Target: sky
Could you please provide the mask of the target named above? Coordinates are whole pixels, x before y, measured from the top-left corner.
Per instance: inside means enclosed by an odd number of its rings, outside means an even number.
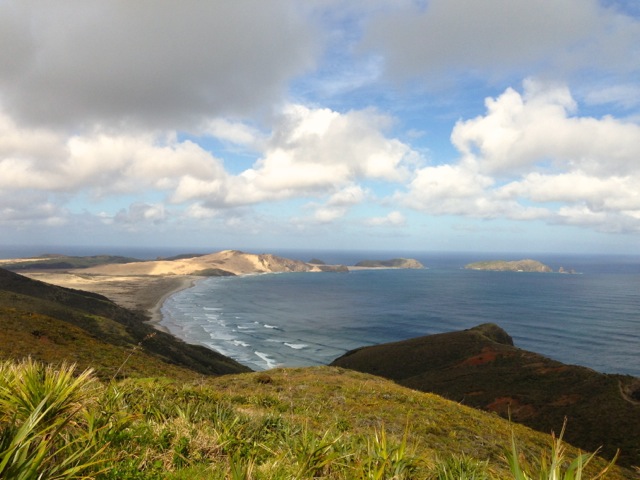
[[[421,0],[240,0],[215,2],[152,0],[0,0],[0,245],[62,245],[191,247],[206,251],[230,248],[259,252],[280,249],[598,253],[640,254],[640,3],[635,0]]]

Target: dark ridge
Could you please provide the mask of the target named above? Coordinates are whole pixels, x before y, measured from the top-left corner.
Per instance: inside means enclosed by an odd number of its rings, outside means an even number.
[[[559,433],[565,418],[569,421],[565,435],[568,442],[583,449],[593,451],[601,447],[604,456],[612,459],[619,447],[620,451],[619,464],[627,466],[640,465],[640,404],[637,400],[640,389],[640,379],[631,376],[603,374],[584,367],[564,364],[535,353],[517,348],[508,334],[495,324],[484,324],[467,330],[426,336],[353,350],[335,360],[332,365],[381,376],[413,389],[434,393],[467,405],[493,412],[543,432],[555,431]]]

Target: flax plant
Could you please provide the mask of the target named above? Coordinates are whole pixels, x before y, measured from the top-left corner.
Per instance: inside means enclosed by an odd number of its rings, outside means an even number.
[[[99,384],[94,378],[91,369],[74,376],[75,370],[74,365],[64,364],[57,368],[28,359],[19,363],[7,362],[0,363],[0,478],[7,478],[25,480],[45,478],[58,479],[84,478],[85,471],[98,471],[99,457],[105,448],[95,444],[93,433],[87,429],[83,419],[89,406],[95,402]]]
[[[598,452],[590,454],[580,454],[572,460],[566,459],[566,447],[562,440],[566,425],[566,420],[559,436],[552,435],[551,453],[542,457],[538,468],[531,467],[523,456],[518,453],[513,433],[511,441],[511,451],[506,455],[509,466],[515,480],[593,480],[604,479],[614,464],[616,457],[604,468],[597,473],[587,476],[585,469]]]

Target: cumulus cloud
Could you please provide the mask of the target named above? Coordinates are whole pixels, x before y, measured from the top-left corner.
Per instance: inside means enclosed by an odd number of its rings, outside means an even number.
[[[197,198],[213,206],[230,205],[245,205],[297,197],[319,197],[332,194],[354,182],[369,179],[393,182],[399,182],[408,177],[411,166],[420,160],[409,146],[396,139],[387,137],[384,132],[390,125],[391,119],[372,110],[351,111],[344,113],[324,108],[315,108],[294,104],[286,107],[278,118],[259,158],[253,166],[221,184],[217,180],[203,181],[194,178],[187,181],[189,185],[179,188],[178,192],[193,192],[192,198]],[[180,193],[179,200],[187,199],[187,193]]]
[[[404,226],[406,223],[406,219],[402,213],[398,211],[393,211],[385,216],[381,217],[373,217],[368,219],[363,222],[367,225],[375,227],[395,227]]]
[[[7,190],[32,189],[43,191],[75,193],[81,191],[90,192],[90,196],[99,197],[111,194],[136,191],[144,187],[166,190],[177,187],[180,177],[188,175],[208,179],[224,176],[224,169],[220,161],[194,143],[187,141],[179,142],[172,136],[147,134],[131,135],[96,132],[81,136],[70,137],[40,129],[21,128],[0,116],[0,187]]]
[[[240,122],[221,121],[209,122],[208,136],[256,149],[254,166],[236,174],[229,173],[222,161],[191,140],[180,140],[176,132],[122,133],[96,128],[87,133],[66,136],[61,132],[35,127],[20,126],[6,116],[0,116],[0,187],[8,191],[29,190],[72,196],[79,195],[95,200],[142,191],[159,192],[171,203],[185,206],[187,215],[197,219],[211,217],[218,210],[296,198],[327,199],[317,210],[316,216],[322,221],[331,221],[345,214],[350,206],[363,201],[366,192],[359,183],[368,181],[401,182],[420,158],[405,144],[384,134],[393,121],[373,110],[351,111],[342,113],[328,109],[316,109],[300,105],[288,105],[279,116],[268,135]],[[126,210],[115,219],[124,222],[140,213],[137,206],[135,211]]]
[[[353,184],[346,187],[330,196],[326,203],[319,205],[310,205],[315,208],[314,219],[321,223],[330,223],[346,215],[351,207],[361,203],[366,198],[366,193],[364,189],[358,185]]]
[[[577,106],[566,87],[548,86],[529,81],[525,83],[524,94],[508,89],[497,98],[486,100],[486,114],[470,120],[457,122],[452,134],[452,141],[462,155],[457,164],[424,167],[418,170],[406,193],[398,195],[405,205],[430,213],[464,215],[482,218],[545,219],[550,222],[584,226],[604,231],[640,231],[640,197],[637,187],[640,183],[640,126],[610,117],[597,118],[577,116]]]
[[[487,114],[470,120],[458,122],[451,135],[452,142],[464,156],[477,155],[482,170],[496,175],[507,175],[535,168],[548,168],[560,171],[579,168],[593,175],[636,174],[640,172],[640,165],[636,160],[640,155],[640,126],[607,116],[602,118],[582,117],[575,114],[577,108],[568,88],[555,86],[547,87],[530,80],[525,82],[523,95],[510,88],[497,98],[486,100]]]
[[[0,49],[0,102],[21,120],[41,125],[118,124],[123,122],[137,125],[188,128],[204,118],[224,114],[253,112],[282,95],[290,78],[312,67],[319,48],[320,35],[294,2],[283,0],[268,2],[199,2],[195,0],[181,1],[179,5],[167,0],[144,0],[133,2],[101,0],[87,2],[34,0],[22,2],[1,2],[0,7],[0,43],[12,47]]]

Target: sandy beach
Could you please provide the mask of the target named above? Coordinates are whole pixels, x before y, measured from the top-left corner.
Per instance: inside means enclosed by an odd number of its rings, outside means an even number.
[[[126,308],[145,312],[149,318],[150,323],[162,330],[167,331],[158,325],[161,320],[160,311],[163,303],[171,295],[177,292],[190,287],[201,277],[192,275],[172,275],[160,276],[138,275],[100,275],[83,273],[71,271],[32,271],[24,274],[31,278],[63,287],[93,292],[103,295],[119,305]]]

